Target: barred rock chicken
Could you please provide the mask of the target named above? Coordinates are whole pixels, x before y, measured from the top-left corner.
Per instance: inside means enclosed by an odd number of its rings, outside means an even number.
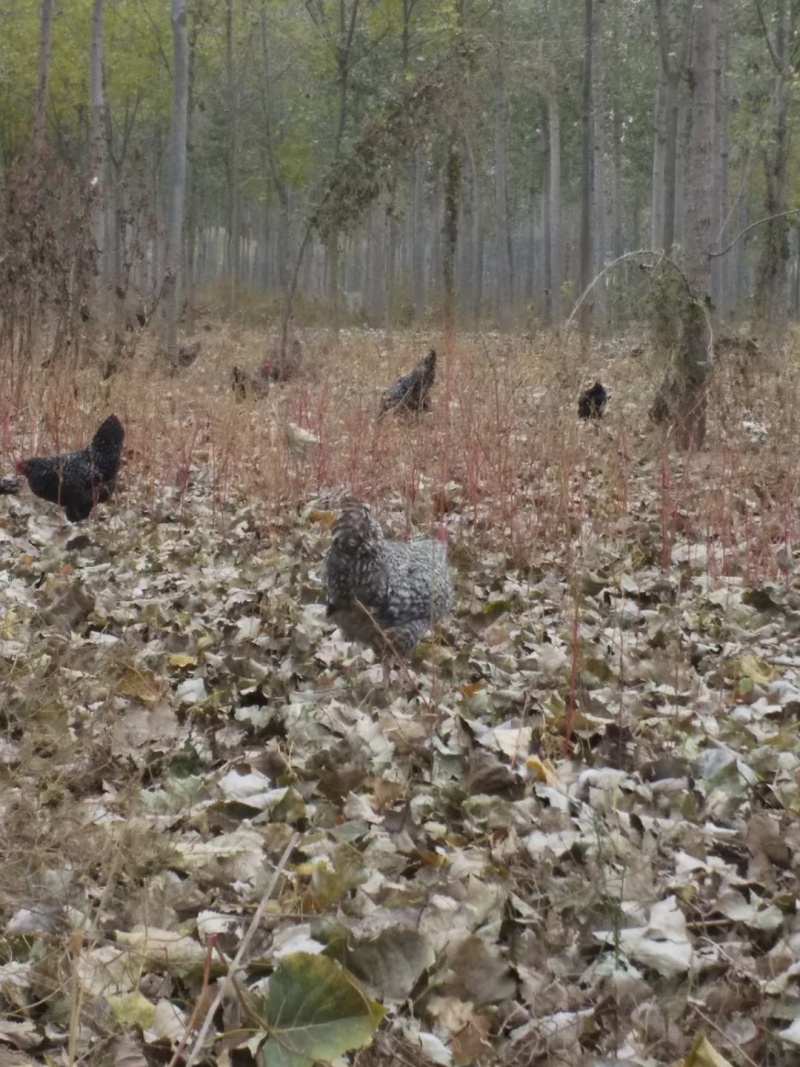
[[[88,517],[96,503],[107,501],[113,492],[120,463],[125,430],[118,417],[112,414],[103,422],[86,448],[75,452],[45,457],[32,457],[15,464],[16,472],[26,478],[34,495],[65,508],[66,519],[72,522],[82,521]]]
[[[385,539],[380,525],[372,516],[368,505],[351,498],[343,500],[342,511],[332,528],[332,541],[324,560],[322,579],[327,601],[327,615],[339,628],[346,639],[367,644],[380,654],[408,655],[421,637],[439,620],[452,611],[454,596],[444,540],[415,540],[404,542]]]
[[[579,397],[578,406],[578,414],[581,419],[598,419],[602,418],[608,399],[608,392],[598,379],[592,386],[582,391]]]
[[[430,410],[430,392],[435,382],[436,356],[435,350],[431,349],[427,356],[422,359],[411,371],[399,378],[395,384],[383,394],[380,415],[389,410],[416,414]]]

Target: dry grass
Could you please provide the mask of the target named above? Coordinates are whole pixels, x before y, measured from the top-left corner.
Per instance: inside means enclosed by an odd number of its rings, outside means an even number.
[[[793,512],[800,372],[796,364],[743,368],[731,359],[721,365],[714,380],[709,447],[699,455],[676,457],[663,435],[650,427],[645,414],[661,373],[651,359],[627,355],[633,346],[622,342],[600,346],[590,366],[583,368],[576,345],[568,340],[462,337],[449,359],[441,359],[432,414],[418,422],[375,418],[381,391],[414,362],[434,338],[347,332],[334,345],[323,331],[302,334],[305,359],[301,378],[274,388],[267,399],[237,404],[228,386],[233,364],[255,367],[273,344],[259,332],[227,325],[200,333],[204,344],[197,364],[171,378],[149,357],[145,341],[132,364],[109,382],[100,381],[93,367],[69,367],[16,377],[0,412],[3,451],[12,456],[61,449],[88,439],[103,413],[115,409],[127,425],[125,488],[145,508],[156,509],[162,486],[181,487],[200,477],[217,505],[232,497],[261,503],[280,531],[281,516],[317,497],[334,499],[345,490],[391,509],[402,503],[407,529],[430,523],[436,514],[450,513],[454,545],[503,552],[517,564],[537,566],[549,555],[572,566],[576,531],[587,548],[595,537],[635,545],[639,518],[657,509],[662,519],[661,556],[665,561],[676,535],[719,545],[727,568],[741,568],[751,582],[772,573],[771,550],[780,540],[796,541]],[[613,392],[609,415],[598,428],[580,424],[574,414],[579,387],[598,373]],[[308,459],[297,459],[286,444],[285,424],[290,421],[317,434],[321,443]],[[770,426],[767,444],[754,449],[740,426],[746,410]]]

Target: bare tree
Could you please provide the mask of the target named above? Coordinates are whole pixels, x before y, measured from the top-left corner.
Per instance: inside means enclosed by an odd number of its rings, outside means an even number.
[[[236,58],[234,50],[233,0],[227,0],[225,20],[226,58],[226,90],[228,117],[228,142],[226,158],[228,181],[228,207],[226,258],[229,312],[234,313],[237,304],[240,263],[239,258],[240,224],[239,171],[239,95],[236,71]]]
[[[686,274],[689,290],[683,307],[678,384],[681,393],[676,438],[682,448],[702,446],[706,430],[706,385],[711,361],[711,339],[708,327],[708,309],[711,287],[711,257],[714,175],[715,71],[720,0],[698,0],[694,8],[693,113],[688,191],[686,249]]]
[[[592,197],[592,149],[593,145],[592,100],[593,0],[584,0],[585,30],[585,41],[582,104],[582,149],[581,194],[580,263],[580,291],[585,293],[591,281],[593,260],[591,240],[592,236],[591,217]],[[584,354],[588,349],[591,327],[591,302],[584,298],[580,310],[580,333]]]
[[[91,150],[90,164],[92,180],[91,227],[94,244],[100,256],[101,271],[104,282],[108,279],[110,266],[105,232],[107,181],[107,123],[106,104],[103,80],[104,45],[103,38],[103,0],[93,0],[90,57]]]
[[[789,127],[788,118],[791,86],[797,54],[797,43],[790,50],[789,42],[796,42],[797,3],[788,4],[787,0],[773,0],[770,22],[774,29],[771,35],[760,2],[756,3],[763,33],[775,71],[773,98],[774,123],[772,140],[763,149],[765,187],[765,226],[755,294],[755,303],[757,316],[775,333],[780,335],[785,327],[787,310],[786,299],[787,264],[789,257],[788,224],[786,216],[789,149]]]
[[[503,0],[495,0],[497,37],[495,53],[495,98],[494,121],[496,258],[496,303],[500,330],[509,330],[511,316],[513,281],[510,233],[508,215],[508,153],[507,149],[509,112],[505,81],[506,53],[504,36],[506,31],[504,5]]]
[[[174,360],[177,356],[177,336],[181,305],[183,218],[185,194],[188,106],[188,45],[186,19],[186,0],[171,0],[171,15],[173,42],[173,93],[171,123],[171,172],[168,229],[167,267],[171,277],[165,304],[167,325],[166,346],[169,359]]]
[[[49,81],[52,27],[53,0],[42,0],[41,10],[38,81],[37,100],[34,125],[34,149],[36,153],[40,153],[44,145]]]
[[[460,155],[455,135],[448,148],[445,166],[444,181],[444,219],[442,229],[442,267],[444,298],[444,325],[446,349],[450,350],[455,328],[455,258],[458,236],[459,197],[460,181]]]
[[[555,92],[550,92],[547,101],[547,111],[549,140],[548,213],[549,236],[550,302],[552,320],[555,325],[561,325],[562,313],[563,252],[562,245],[561,195],[561,117],[558,99]]]
[[[593,268],[596,273],[602,270],[605,261],[610,223],[606,192],[606,119],[603,32],[603,18],[606,0],[593,0],[592,49],[591,125],[592,139],[592,190],[593,194],[592,231]],[[595,288],[593,317],[596,329],[605,322],[605,284],[602,280]]]
[[[656,110],[656,137],[653,179],[653,218],[654,222],[653,247],[670,253],[675,240],[676,210],[676,186],[680,100],[679,91],[681,79],[685,75],[691,42],[692,12],[694,0],[674,0],[681,8],[676,13],[679,23],[677,30],[671,27],[669,16],[669,0],[654,0],[661,63]],[[654,231],[659,220],[662,226],[659,233]]]

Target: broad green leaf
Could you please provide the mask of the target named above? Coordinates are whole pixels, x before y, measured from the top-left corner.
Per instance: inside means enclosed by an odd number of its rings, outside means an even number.
[[[335,962],[322,956],[305,953],[297,953],[284,958],[279,969],[270,979],[266,996],[255,1004],[255,1010],[269,1036],[259,1051],[258,1062],[265,1067],[311,1067],[317,1061],[330,1061],[347,1052],[365,1047],[370,1041],[386,1010],[367,997],[353,978]]]

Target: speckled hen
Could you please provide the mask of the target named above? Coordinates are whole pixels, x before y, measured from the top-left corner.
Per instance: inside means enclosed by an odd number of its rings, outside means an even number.
[[[40,498],[63,507],[70,523],[87,519],[95,504],[107,501],[114,490],[121,458],[124,435],[123,425],[116,415],[110,415],[102,424],[87,447],[78,451],[44,457],[33,457],[17,462],[15,466],[17,473],[26,477],[33,493]]]
[[[327,603],[327,613],[346,638],[369,645],[381,654],[391,653],[406,656],[433,624],[452,612],[454,597],[444,540],[413,540],[406,542],[385,539],[382,529],[371,513],[368,505],[349,497],[343,503],[341,513],[332,528],[332,541],[323,563],[323,582]]]
[[[383,394],[381,405],[381,415],[390,410],[415,414],[430,410],[430,393],[435,381],[437,355],[433,348],[429,353],[409,372],[398,379],[396,383]]]

